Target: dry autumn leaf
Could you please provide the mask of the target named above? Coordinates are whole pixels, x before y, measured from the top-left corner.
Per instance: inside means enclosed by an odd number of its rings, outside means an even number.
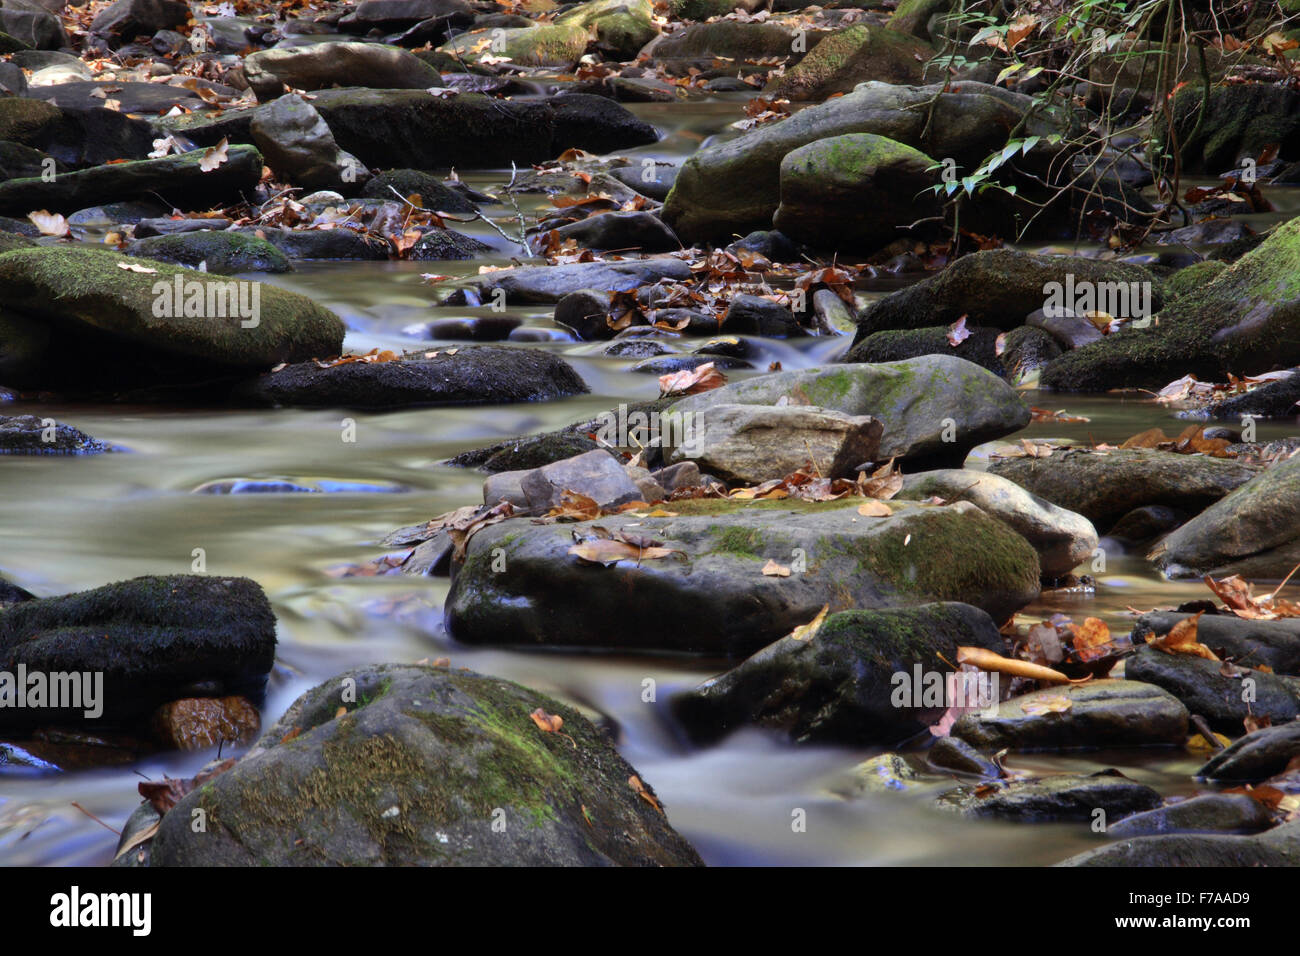
[[[727,378],[711,361],[694,368],[659,376],[660,398],[672,395],[688,395],[717,388],[727,383]]]
[[[139,273],[152,274],[156,274],[157,270],[153,268],[144,266],[134,263],[118,263],[118,268],[128,271]]]
[[[202,172],[208,172],[213,171],[228,160],[228,139],[224,137],[218,144],[205,150],[199,161],[199,165]]]
[[[792,630],[788,636],[794,640],[805,641],[811,641],[819,631],[829,612],[829,605],[824,605],[818,613],[811,621]]]
[[[1007,658],[992,651],[980,647],[958,646],[957,651],[957,661],[958,665],[969,663],[981,670],[990,671],[1051,683],[1077,683],[1083,681],[1073,681],[1063,673],[1044,666],[1021,660]]]
[[[682,552],[658,546],[644,547],[625,541],[610,539],[598,539],[581,542],[569,548],[568,553],[588,562],[609,566],[624,560],[631,560],[639,563],[643,561],[661,559],[674,555],[682,555]]]
[[[662,805],[653,791],[645,784],[641,780],[638,775],[632,775],[628,780],[629,786],[644,800],[661,813],[665,812]]]
[[[544,709],[539,707],[529,715],[538,728],[546,732],[559,732],[563,725],[563,719],[558,715],[547,714]]]
[[[1166,635],[1148,638],[1147,643],[1156,649],[1171,654],[1183,654],[1202,657],[1214,661],[1221,660],[1208,648],[1197,640],[1198,621],[1205,611],[1201,611],[1190,617],[1179,621]]]
[[[857,514],[870,517],[887,517],[892,516],[892,511],[886,503],[873,499],[857,507]]]
[[[966,326],[966,320],[967,316],[963,315],[956,320],[948,329],[946,336],[949,345],[955,348],[970,337],[971,333]]]
[[[28,218],[37,228],[41,235],[60,237],[69,235],[69,226],[64,216],[44,210],[38,210],[28,214]]]
[[[1024,713],[1032,715],[1040,715],[1048,713],[1060,713],[1070,710],[1072,706],[1072,702],[1067,696],[1056,694],[1033,698],[1022,703],[1021,708]]]
[[[774,559],[769,559],[762,569],[761,573],[766,576],[789,577],[791,573],[791,569],[778,563]]]

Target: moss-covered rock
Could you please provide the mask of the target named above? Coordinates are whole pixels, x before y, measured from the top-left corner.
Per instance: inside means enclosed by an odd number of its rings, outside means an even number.
[[[931,688],[927,698],[921,674],[947,674],[960,646],[978,646],[1002,653],[1005,643],[991,617],[970,605],[950,603],[881,611],[853,610],[829,615],[811,639],[785,636],[756,653],[729,671],[671,699],[672,713],[696,741],[711,741],[748,724],[779,731],[795,742],[822,742],[861,747],[899,742],[938,722],[951,702]]]
[[[568,10],[556,17],[555,24],[575,23],[595,33],[598,50],[610,57],[622,60],[632,60],[641,49],[658,35],[659,31],[653,20],[653,8],[649,0],[589,0]]]
[[[456,569],[445,609],[449,634],[466,643],[529,646],[578,646],[624,651],[671,651],[733,656],[751,653],[810,620],[824,605],[836,610],[900,607],[935,601],[960,601],[978,606],[1000,620],[1038,594],[1039,565],[1036,552],[1014,531],[965,502],[947,506],[899,504],[888,518],[859,517],[856,505],[705,501],[673,503],[676,518],[602,517],[598,523],[612,534],[622,532],[660,541],[678,554],[638,563],[634,558],[608,568],[568,553],[576,535],[590,534],[590,523],[539,526],[518,518],[485,528],[473,535],[464,563]],[[793,569],[789,577],[763,575],[760,570],[769,559]]]
[[[0,101],[0,139],[29,145],[43,132],[58,122],[63,112],[55,105],[43,100],[19,97],[2,97]]]
[[[191,270],[94,248],[49,246],[16,250],[0,256],[0,298],[21,306],[20,316],[42,324],[50,332],[49,359],[41,373],[43,387],[92,391],[97,389],[193,382],[196,375],[205,378],[263,369],[285,362],[339,354],[344,331],[342,320],[304,295],[257,283],[213,278]]]
[[[1103,533],[1131,510],[1150,505],[1165,505],[1191,514],[1203,510],[1253,478],[1257,471],[1230,459],[1146,449],[1127,449],[1096,453],[1086,449],[1058,451],[1045,458],[1027,457],[1002,458],[989,466],[992,473],[1008,479],[1049,502],[1087,517]]]
[[[664,37],[656,43],[653,52],[656,59],[703,59],[722,57],[740,62],[754,62],[772,57],[798,57],[813,49],[826,34],[819,31],[797,32],[796,27],[777,22],[741,22],[733,19],[691,24],[684,29]],[[796,39],[801,36],[803,49],[796,49],[802,45]]]
[[[952,355],[927,355],[915,359],[877,364],[845,364],[773,373],[736,382],[676,402],[671,406],[673,413],[700,413],[715,404],[777,404],[783,397],[853,415],[873,415],[883,423],[884,433],[879,452],[882,458],[898,457],[912,470],[928,467],[959,467],[973,446],[1013,433],[1029,423],[1029,409],[1011,387],[988,371]]]
[[[775,228],[796,241],[831,251],[854,248],[875,250],[904,235],[907,224],[939,214],[942,207],[930,188],[938,179],[930,157],[911,147],[874,134],[850,134],[818,140],[787,153],[780,166],[780,203],[772,219]]]
[[[1175,272],[1164,281],[1164,303],[1167,307],[1188,293],[1195,291],[1218,276],[1228,268],[1228,263],[1217,260],[1204,260],[1185,267]]]
[[[1043,386],[1066,391],[1102,391],[1116,387],[1158,388],[1190,372],[1203,380],[1224,380],[1228,372],[1241,376],[1300,363],[1300,221],[1298,217],[1276,228],[1263,243],[1209,281],[1182,294],[1146,327],[1125,329],[1091,345],[1067,353],[1051,363],[1041,376]]]
[[[872,333],[854,344],[845,357],[846,362],[876,363],[898,361],[933,354],[954,356],[980,366],[1001,377],[1007,374],[997,350],[998,329],[985,327],[968,327],[970,335],[955,347],[948,340],[950,326],[938,326],[929,328],[884,330]]]
[[[184,210],[202,210],[239,200],[256,186],[261,177],[262,157],[252,146],[229,146],[226,161],[208,172],[201,168],[205,151],[195,150],[184,154],[110,164],[59,174],[52,180],[36,177],[9,180],[0,184],[0,213],[24,215],[35,209],[66,213],[93,206],[141,198],[161,199],[173,207]]]
[[[290,47],[277,47],[252,53],[243,60],[243,69],[248,82],[261,100],[274,99],[284,92],[286,86],[299,90],[315,90],[337,86],[374,88],[383,90],[400,89],[425,89],[441,84],[440,74],[409,51],[400,47],[383,44],[352,42],[329,42]]]
[[[1248,578],[1282,579],[1300,562],[1300,458],[1292,458],[1275,465],[1211,505],[1190,521],[1164,539],[1156,553],[1159,565],[1172,575],[1213,573],[1216,578],[1238,573]]]
[[[671,827],[664,812],[627,783],[636,773],[582,714],[536,691],[497,678],[433,667],[387,665],[358,668],[326,681],[301,696],[240,762],[190,793],[165,815],[148,852],[150,866],[228,865],[317,866],[361,865],[490,866],[700,865],[698,854]],[[538,708],[563,720],[561,733],[542,732],[529,715]],[[206,810],[207,832],[195,834],[191,827],[193,810]]]
[[[900,0],[886,23],[886,28],[924,39],[930,39],[928,24],[936,14],[946,13],[952,6],[954,0]]]
[[[102,672],[101,716],[87,717],[84,708],[0,707],[0,725],[7,727],[68,724],[127,726],[145,720],[159,704],[191,695],[200,684],[207,693],[261,695],[275,655],[275,618],[261,588],[249,579],[200,575],[146,576],[68,595],[24,601],[0,612],[0,671],[15,673],[20,664],[30,672]]]
[[[128,255],[197,268],[202,264],[207,272],[225,275],[250,272],[282,273],[291,271],[292,267],[286,255],[266,240],[220,230],[200,230],[177,234],[151,237],[134,241],[127,248]]]
[[[581,22],[571,20],[527,27],[471,31],[460,35],[438,47],[439,51],[452,55],[467,64],[475,64],[484,56],[505,57],[518,65],[554,67],[567,70],[572,69],[585,52],[592,39],[592,32]]]
[[[1218,84],[1211,88],[1204,116],[1200,118],[1205,87],[1198,84],[1184,86],[1172,97],[1173,126],[1182,155],[1183,171],[1216,174],[1239,167],[1243,158],[1259,158],[1267,146],[1278,145],[1284,158],[1295,155],[1300,148],[1300,93],[1288,87],[1265,83]],[[1158,140],[1167,137],[1163,113],[1156,116],[1154,133]]]
[[[435,211],[454,213],[474,213],[477,207],[458,192],[447,187],[437,176],[416,169],[393,169],[380,173],[369,180],[361,192],[362,197],[392,201],[400,197],[418,196],[424,208]]]
[[[770,84],[764,92],[796,101],[820,101],[834,93],[848,93],[860,82],[877,81],[902,85],[913,85],[923,82],[926,64],[935,52],[929,44],[906,33],[866,24],[858,24],[825,37],[796,65]]]
[[[1036,383],[1041,370],[1052,360],[1059,356],[1063,350],[1058,340],[1044,329],[1025,325],[1005,333],[1000,361],[1010,382],[1017,386]]]

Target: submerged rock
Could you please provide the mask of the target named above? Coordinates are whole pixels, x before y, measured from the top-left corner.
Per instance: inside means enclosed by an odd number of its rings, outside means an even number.
[[[635,779],[648,795],[652,793],[595,727],[577,711],[520,685],[469,672],[418,666],[383,665],[358,668],[324,682],[301,696],[236,765],[186,796],[164,816],[148,853],[151,866],[226,865],[423,865],[427,866],[700,865],[698,854],[670,826],[661,807],[628,781]],[[529,716],[538,709],[562,719],[562,732],[543,732]],[[208,832],[196,835],[189,826],[194,808],[207,810]]]
[[[455,639],[471,644],[590,647],[628,651],[675,651],[733,656],[750,654],[812,619],[824,605],[834,610],[900,607],[936,601],[960,601],[980,607],[999,621],[1037,596],[1040,571],[1035,551],[1009,528],[965,502],[943,507],[898,504],[890,518],[863,517],[852,499],[821,505],[788,502],[678,501],[671,504],[675,517],[603,516],[595,522],[610,534],[657,541],[674,553],[638,561],[635,547],[615,566],[603,566],[570,553],[575,537],[593,534],[592,522],[539,525],[516,518],[478,530],[471,538],[464,563],[455,569],[445,609],[448,631]],[[792,572],[788,576],[761,573],[769,561]]]
[[[1161,801],[1159,793],[1114,771],[1104,771],[1089,775],[1066,774],[959,787],[940,796],[936,805],[943,809],[956,811],[969,818],[993,818],[1025,822],[1065,822],[1092,823],[1099,808],[1109,817],[1136,813],[1157,808]]]
[[[0,455],[39,455],[43,454],[64,455],[98,454],[115,450],[109,444],[94,438],[69,425],[32,415],[16,416],[0,416]]]
[[[977,646],[1001,652],[1005,644],[993,620],[984,612],[967,604],[948,603],[879,611],[853,610],[830,615],[810,640],[787,635],[758,652],[729,671],[671,699],[672,713],[695,741],[712,741],[746,724],[779,731],[795,742],[836,743],[859,747],[900,742],[938,721],[950,703],[914,685],[914,674],[948,672],[958,646]]]

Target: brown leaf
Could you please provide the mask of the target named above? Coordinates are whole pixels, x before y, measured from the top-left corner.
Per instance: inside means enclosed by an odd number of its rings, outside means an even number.
[[[791,573],[791,569],[778,563],[774,559],[769,559],[762,569],[761,573],[766,576],[789,577]]]
[[[210,779],[232,768],[237,762],[237,758],[228,758],[208,771],[201,772],[192,778],[166,778],[162,781],[143,781],[138,784],[138,793],[147,800],[159,814],[164,815],[189,793]]]
[[[200,159],[199,165],[202,172],[209,172],[217,168],[228,160],[228,139],[224,137],[219,143],[205,151]]]
[[[689,395],[717,388],[727,383],[727,376],[715,368],[714,362],[707,362],[693,369],[687,369],[674,373],[667,374],[659,377],[660,397],[666,397],[672,395]]]
[[[1197,638],[1198,621],[1204,610],[1191,617],[1180,621],[1164,636],[1148,638],[1147,643],[1158,650],[1171,654],[1183,654],[1197,656],[1214,661],[1219,661],[1218,657],[1207,647],[1199,642]]]
[[[640,797],[661,813],[664,812],[662,804],[652,790],[640,780],[639,776],[633,774],[628,780],[628,784],[637,794]]]
[[[68,235],[70,230],[66,219],[62,215],[49,212],[43,209],[29,213],[27,218],[37,227],[41,235],[61,237]]]
[[[1061,672],[1025,661],[1007,658],[987,649],[975,647],[959,646],[957,650],[957,664],[969,663],[981,670],[990,671],[1051,683],[1072,683],[1071,679]]]
[[[675,554],[682,556],[683,552],[661,547],[652,547],[642,548],[625,541],[610,539],[587,540],[569,547],[568,553],[588,562],[609,566],[623,560],[631,560],[639,563],[645,560],[653,560],[665,558]]]
[[[888,517],[893,515],[892,509],[882,501],[873,499],[857,507],[857,511],[859,515],[871,517]]]
[[[538,728],[546,732],[559,732],[564,724],[563,719],[558,715],[547,714],[540,706],[529,715]]]
[[[963,315],[950,326],[947,332],[946,337],[949,344],[954,348],[958,346],[968,338],[972,334],[966,327],[966,320],[967,316]]]

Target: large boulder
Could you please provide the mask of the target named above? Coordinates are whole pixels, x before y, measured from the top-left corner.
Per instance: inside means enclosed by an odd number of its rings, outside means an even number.
[[[98,704],[103,712],[90,718],[85,707],[30,707],[0,706],[0,727],[17,728],[53,724],[128,726],[146,719],[158,705],[180,698],[232,694],[260,696],[275,658],[275,617],[261,588],[249,579],[199,575],[172,575],[138,578],[72,594],[24,601],[0,611],[0,672],[18,677],[20,667],[27,676],[30,696],[32,675],[89,674],[102,675]]]
[[[1048,457],[1023,456],[998,459],[991,464],[989,472],[1014,482],[1040,498],[1086,517],[1104,534],[1129,511],[1149,505],[1167,506],[1192,514],[1206,508],[1256,476],[1256,470],[1233,460],[1147,449],[1120,449],[1101,452],[1081,448],[1054,452]]]
[[[733,656],[751,653],[812,619],[824,605],[834,610],[898,607],[940,600],[971,603],[1001,620],[1036,596],[1040,571],[1036,553],[1014,531],[965,502],[947,506],[896,504],[890,517],[864,517],[851,499],[817,506],[808,503],[707,501],[671,503],[672,517],[605,516],[593,522],[539,525],[517,518],[482,528],[471,537],[464,562],[455,571],[445,610],[449,634],[470,644],[589,647],[622,651],[671,651]],[[668,553],[638,560],[638,547],[610,542],[617,565],[605,566],[572,553],[575,536],[600,538],[601,533],[661,542]],[[770,560],[791,573],[762,573]]]
[[[1044,577],[1059,578],[1068,574],[1091,555],[1098,543],[1097,533],[1087,518],[1035,496],[1010,480],[991,473],[960,469],[945,469],[904,476],[904,487],[895,497],[900,500],[925,500],[936,496],[948,501],[965,500],[1006,523],[1024,537],[1037,550]]]
[[[1204,613],[1197,621],[1198,641],[1208,647],[1221,657],[1240,661],[1254,668],[1268,667],[1276,674],[1300,676],[1300,619],[1253,620],[1226,613]],[[1165,635],[1190,614],[1182,612],[1152,611],[1137,617],[1131,636],[1134,644],[1143,643],[1149,634]]]
[[[900,362],[827,366],[773,373],[736,382],[680,400],[671,406],[671,412],[697,414],[719,404],[775,405],[784,398],[793,403],[813,405],[854,416],[871,415],[882,423],[884,430],[877,457],[884,459],[897,457],[914,470],[926,467],[960,467],[972,447],[1012,433],[1029,424],[1030,410],[1012,388],[990,372],[957,358],[936,355]]]
[[[181,0],[116,0],[112,4],[100,11],[90,23],[90,33],[102,36],[110,36],[123,43],[140,36],[151,37],[159,31],[172,29],[185,24],[190,18],[189,6]]]
[[[1104,771],[1088,775],[1060,774],[1038,778],[1017,779],[988,784],[967,784],[940,795],[936,802],[937,808],[959,813],[970,819],[1002,819],[1025,823],[1066,822],[1093,824],[1098,810],[1113,818],[1152,810],[1160,805],[1160,795],[1154,789],[1113,772]]]
[[[597,49],[608,58],[623,60],[633,60],[641,49],[658,35],[659,30],[654,21],[654,9],[649,0],[587,0],[556,16],[555,24],[575,23],[596,34]]]
[[[774,730],[796,742],[831,743],[860,747],[901,742],[940,720],[950,701],[927,697],[915,678],[925,674],[947,674],[960,646],[976,646],[1000,652],[1005,644],[993,620],[985,612],[965,604],[950,603],[881,611],[853,610],[830,615],[810,639],[787,635],[756,653],[729,671],[671,699],[672,713],[695,741],[712,741],[742,726],[755,725]]]
[[[1270,720],[1276,724],[1294,720],[1300,713],[1300,679],[1247,669],[1249,662],[1232,669],[1225,669],[1221,663],[1192,655],[1170,654],[1146,645],[1125,661],[1125,678],[1158,686],[1177,697],[1191,713],[1203,717],[1214,731],[1230,734],[1240,734],[1245,719],[1251,716]]]
[[[143,854],[151,866],[493,866],[701,865],[697,853],[670,825],[653,793],[594,726],[576,710],[518,684],[469,672],[414,665],[381,665],[348,671],[306,692],[236,765],[191,792],[162,818],[156,836]],[[530,715],[539,709],[562,720],[562,732],[543,732]],[[192,830],[193,812],[202,808],[209,823],[205,833]]]
[[[252,146],[229,146],[226,160],[208,171],[202,168],[205,151],[197,150],[178,155],[109,164],[59,174],[52,179],[37,177],[9,180],[0,184],[0,214],[26,215],[36,209],[69,213],[92,206],[144,198],[161,199],[173,207],[185,210],[203,210],[241,200],[255,188],[261,177],[262,157]]]
[[[204,270],[212,274],[229,275],[248,272],[284,273],[292,270],[288,258],[272,244],[264,239],[223,230],[196,230],[137,239],[129,244],[126,251],[131,256],[156,260]]]
[[[268,369],[278,364],[339,353],[344,332],[342,320],[304,295],[244,280],[238,282],[155,261],[124,256],[102,249],[69,247],[18,249],[0,256],[0,298],[21,307],[21,317],[49,331],[48,345],[12,385],[86,392],[124,387],[181,384]]]
[[[344,362],[323,367],[316,361],[298,362],[268,373],[241,389],[237,397],[261,404],[285,406],[327,406],[357,408],[385,408],[430,405],[464,405],[540,401],[586,393],[589,389],[568,362],[546,351],[516,347],[476,346],[430,353],[415,351],[390,362]]]
[[[34,0],[0,0],[0,31],[22,44],[37,50],[55,50],[68,47],[70,43],[59,17],[46,6]]]
[[[923,82],[926,64],[936,53],[928,43],[902,32],[866,24],[856,24],[821,39],[808,55],[767,87],[764,93],[797,101],[823,101],[833,93],[849,93],[861,82],[876,81],[899,85],[913,85]]]
[[[683,164],[663,209],[664,217],[686,243],[727,237],[769,227],[781,200],[780,179],[782,161],[790,151],[821,139],[853,133],[872,133],[918,149],[927,155],[954,159],[960,168],[972,170],[991,152],[1005,145],[1007,131],[1023,123],[1026,136],[1059,132],[1056,123],[1025,114],[1033,104],[1030,97],[978,83],[961,82],[940,86],[914,87],[868,81],[842,97],[799,111],[786,119],[758,127],[734,139],[700,150]],[[1044,149],[1044,161],[1056,154]]]
[[[1276,464],[1212,505],[1164,539],[1158,551],[1159,565],[1171,575],[1210,573],[1217,577],[1238,573],[1248,578],[1283,579],[1300,561],[1300,458],[1292,458]]]
[[[1205,89],[1198,84],[1187,85],[1172,96],[1169,113],[1159,112],[1156,118],[1156,135],[1169,141],[1166,117],[1172,116],[1176,143],[1180,150],[1184,172],[1214,175],[1241,167],[1244,159],[1259,159],[1268,148],[1276,145],[1285,159],[1295,157],[1300,149],[1300,94],[1291,87],[1266,83],[1224,84],[1216,83],[1205,97]]]
[[[848,134],[819,140],[788,152],[780,166],[780,204],[773,217],[774,227],[791,238],[817,248],[832,250],[851,248],[876,249],[901,237],[907,224],[940,214],[940,203],[930,188],[937,180],[933,159],[914,148],[875,134]]]
[[[278,47],[250,54],[243,61],[244,76],[260,100],[266,101],[281,95],[287,86],[297,90],[319,90],[334,86],[363,87],[385,90],[399,89],[420,90],[441,86],[441,76],[435,69],[409,51],[398,47],[360,42],[330,42],[285,48]]]
[[[1291,279],[1300,268],[1300,221],[1297,217],[1276,228],[1264,242],[1204,284],[1176,299],[1144,327],[1128,328],[1059,357],[1048,365],[1041,377],[1042,386],[1065,391],[1102,391],[1117,387],[1158,388],[1189,373],[1208,381],[1224,381],[1229,373],[1240,376],[1300,364],[1300,287]]]
[[[584,54],[592,38],[587,26],[577,20],[520,27],[483,29],[464,33],[438,47],[438,51],[467,64],[477,64],[483,57],[506,58],[511,62],[524,66],[553,67],[568,70],[573,68]]]
[[[1160,284],[1148,270],[1132,264],[1068,256],[1037,255],[1008,248],[974,253],[960,258],[942,272],[874,302],[859,316],[856,343],[871,333],[888,329],[913,329],[950,324],[965,315],[968,325],[1010,330],[1024,324],[1026,317],[1037,310],[1057,305],[1072,309],[1085,293],[1092,295],[1096,307],[1118,317],[1126,302],[1131,313],[1144,308],[1138,302],[1149,303],[1148,316],[1162,306]],[[1107,299],[1121,298],[1124,302],[1106,309],[1097,293],[1105,290]]]
[[[450,304],[476,304],[496,298],[499,289],[503,305],[519,305],[541,303],[555,303],[572,292],[588,289],[606,292],[629,291],[665,278],[682,282],[693,276],[688,262],[674,256],[635,260],[565,264],[554,266],[528,266],[497,270],[468,278],[450,289],[444,302]]]

